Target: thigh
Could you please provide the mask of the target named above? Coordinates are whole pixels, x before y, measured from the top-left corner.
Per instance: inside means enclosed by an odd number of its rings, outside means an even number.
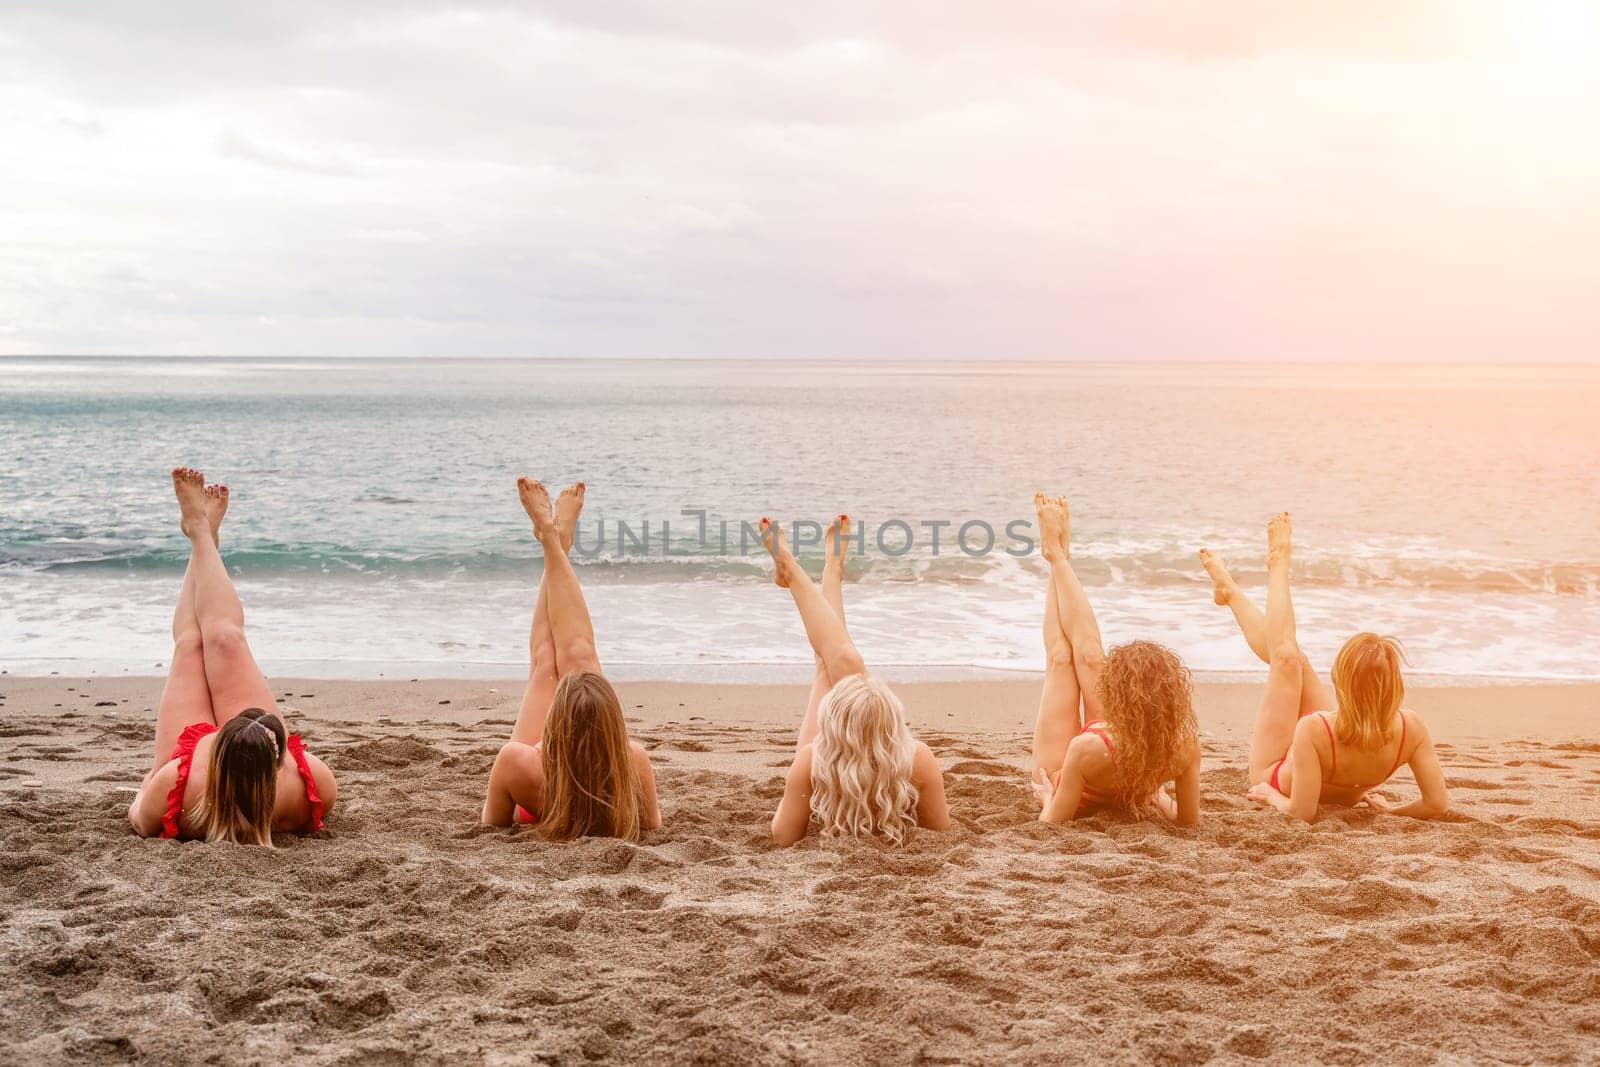
[[[175,646],[166,683],[158,707],[155,739],[154,768],[158,769],[170,760],[179,736],[191,725],[214,722],[213,708],[200,643],[196,642],[181,642]]]
[[[1300,685],[1298,669],[1285,671],[1275,664],[1269,670],[1268,681],[1255,722],[1248,761],[1249,784],[1254,785],[1265,781],[1274,763],[1287,757],[1299,721]]]
[[[1041,693],[1033,745],[1034,767],[1044,767],[1053,778],[1059,773],[1069,745],[1081,730],[1080,713],[1080,690],[1076,672],[1070,660],[1053,659],[1047,662]]]
[[[1302,656],[1302,673],[1300,701],[1298,715],[1302,717],[1320,711],[1336,711],[1337,709],[1330,691],[1310,662],[1308,657]]]
[[[216,721],[219,726],[247,708],[260,708],[275,714],[279,713],[272,690],[256,662],[240,628],[228,627],[206,632],[204,642],[205,671],[211,694],[212,706]]]
[[[559,680],[554,670],[539,667],[531,671],[516,721],[511,736],[511,740],[529,746],[537,745],[542,739],[543,731]]]

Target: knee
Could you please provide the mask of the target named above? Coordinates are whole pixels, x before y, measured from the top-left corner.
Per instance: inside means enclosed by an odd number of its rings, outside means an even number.
[[[1047,643],[1045,651],[1046,671],[1070,670],[1074,663],[1074,656],[1070,645],[1064,641],[1055,641]]]
[[[592,641],[585,639],[579,639],[562,643],[558,650],[558,657],[562,674],[583,671],[599,673],[600,669],[597,651]]]
[[[225,655],[247,650],[247,646],[243,628],[231,621],[209,625],[203,629],[202,640],[206,652]]]
[[[189,629],[174,635],[173,661],[187,658],[197,658],[203,656],[203,641],[201,632],[197,629]]]
[[[1292,641],[1284,641],[1269,648],[1268,662],[1271,669],[1298,677],[1302,669],[1304,657],[1296,642]]]
[[[546,643],[536,647],[531,657],[530,664],[530,681],[543,681],[554,682],[558,677],[559,673],[555,649],[553,645]]]
[[[1106,657],[1102,646],[1098,643],[1094,643],[1083,648],[1074,650],[1073,654],[1078,664],[1089,672],[1098,673],[1104,668]]]

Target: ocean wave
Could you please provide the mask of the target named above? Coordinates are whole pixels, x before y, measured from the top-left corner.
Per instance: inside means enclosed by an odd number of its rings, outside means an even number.
[[[1293,575],[1297,587],[1457,591],[1600,596],[1600,563],[1491,559],[1480,555],[1434,551],[1387,555],[1361,551],[1319,555],[1303,551],[1296,558]],[[326,542],[260,542],[225,545],[225,558],[232,569],[261,574],[332,574],[426,578],[465,572],[490,577],[537,572],[541,557],[534,547],[507,550],[484,547],[466,550],[388,547],[358,548]],[[187,559],[187,545],[175,539],[59,537],[0,544],[0,571],[35,573],[111,570],[154,574],[181,571]],[[851,582],[958,584],[988,582],[1023,585],[1044,582],[1048,567],[1038,556],[1012,557],[999,552],[980,557],[922,552],[898,557],[851,553],[847,567]],[[771,564],[757,548],[746,554],[694,551],[691,545],[676,546],[670,556],[657,544],[649,555],[613,552],[578,552],[572,557],[588,579],[663,583],[750,579],[767,573]],[[1136,553],[1119,553],[1110,546],[1087,545],[1074,553],[1073,566],[1086,585],[1164,588],[1208,583],[1194,555],[1186,549],[1140,544]],[[1235,565],[1233,574],[1247,592],[1265,587],[1264,567]],[[802,560],[814,574],[821,568],[820,555]]]

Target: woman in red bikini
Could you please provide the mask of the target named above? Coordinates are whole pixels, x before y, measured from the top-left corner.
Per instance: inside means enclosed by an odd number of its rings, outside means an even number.
[[[206,487],[199,471],[180,467],[172,475],[184,532],[192,547],[173,622],[174,652],[158,710],[154,766],[144,779],[127,813],[131,824],[141,836],[179,837],[271,846],[273,833],[306,833],[318,830],[336,795],[335,781],[326,765],[305,753],[299,737],[288,733],[268,686],[245,640],[242,608],[218,551],[218,532],[229,500],[226,486]]]
[[[1268,525],[1268,595],[1265,615],[1242,595],[1222,561],[1204,549],[1199,557],[1215,584],[1214,601],[1231,609],[1251,649],[1270,666],[1267,687],[1255,725],[1249,757],[1249,798],[1307,822],[1315,821],[1320,801],[1346,806],[1364,802],[1374,809],[1421,819],[1433,818],[1448,811],[1448,788],[1428,730],[1419,716],[1403,708],[1402,650],[1395,639],[1363,631],[1350,638],[1338,654],[1333,668],[1334,700],[1298,646],[1289,579],[1292,531],[1287,512],[1274,517]],[[1422,797],[1397,808],[1376,790],[1403,765],[1411,767]]]
[[[1139,812],[1152,806],[1175,825],[1193,825],[1199,819],[1201,758],[1189,673],[1173,651],[1150,641],[1134,641],[1103,652],[1097,621],[1070,563],[1068,516],[1065,499],[1036,494],[1035,504],[1040,524],[1042,553],[1052,573],[1044,615],[1046,669],[1033,746],[1033,788],[1041,803],[1040,821],[1059,824],[1099,808],[1120,807]],[[1173,796],[1163,787],[1173,781]]]
[[[535,823],[542,835],[555,841],[598,835],[631,840],[661,825],[655,779],[647,750],[629,739],[619,699],[600,669],[588,607],[568,556],[586,488],[579,482],[562,491],[553,509],[547,490],[539,481],[518,478],[519,496],[545,554],[531,628],[529,680],[510,740],[501,749],[492,768],[481,818],[485,824],[504,826],[518,822]]]

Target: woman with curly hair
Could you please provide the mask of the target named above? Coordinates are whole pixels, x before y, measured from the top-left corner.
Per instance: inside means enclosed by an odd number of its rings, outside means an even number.
[[[787,775],[784,793],[772,822],[772,836],[780,846],[790,846],[805,837],[813,818],[828,836],[878,837],[892,844],[903,844],[915,827],[944,831],[951,826],[940,766],[928,746],[911,736],[900,700],[887,685],[869,676],[845,626],[842,593],[844,542],[850,537],[848,516],[842,515],[828,529],[826,558],[820,592],[789,550],[777,526],[764,517],[759,523],[764,545],[775,560],[774,583],[790,590],[815,655],[815,672],[794,760]]]
[[[1188,827],[1199,819],[1201,757],[1189,673],[1173,651],[1150,641],[1133,641],[1104,653],[1097,621],[1071,566],[1067,504],[1063,498],[1035,494],[1042,549],[1051,577],[1044,615],[1046,670],[1034,740],[1033,788],[1042,805],[1040,821],[1064,824],[1084,812],[1116,806],[1138,814],[1152,806],[1171,822]],[[1175,797],[1164,790],[1168,781],[1175,782]]]
[[[1267,688],[1255,724],[1249,758],[1250,799],[1306,822],[1315,821],[1320,801],[1350,806],[1362,802],[1373,808],[1423,820],[1448,811],[1447,785],[1427,728],[1418,715],[1403,708],[1402,647],[1394,638],[1363,631],[1347,641],[1334,661],[1332,698],[1298,644],[1289,578],[1292,532],[1289,515],[1283,512],[1268,525],[1268,595],[1265,615],[1242,595],[1223,562],[1206,549],[1199,556],[1215,585],[1214,602],[1230,607],[1250,648],[1269,665]],[[1421,793],[1420,799],[1396,808],[1376,790],[1404,764],[1410,766]]]

